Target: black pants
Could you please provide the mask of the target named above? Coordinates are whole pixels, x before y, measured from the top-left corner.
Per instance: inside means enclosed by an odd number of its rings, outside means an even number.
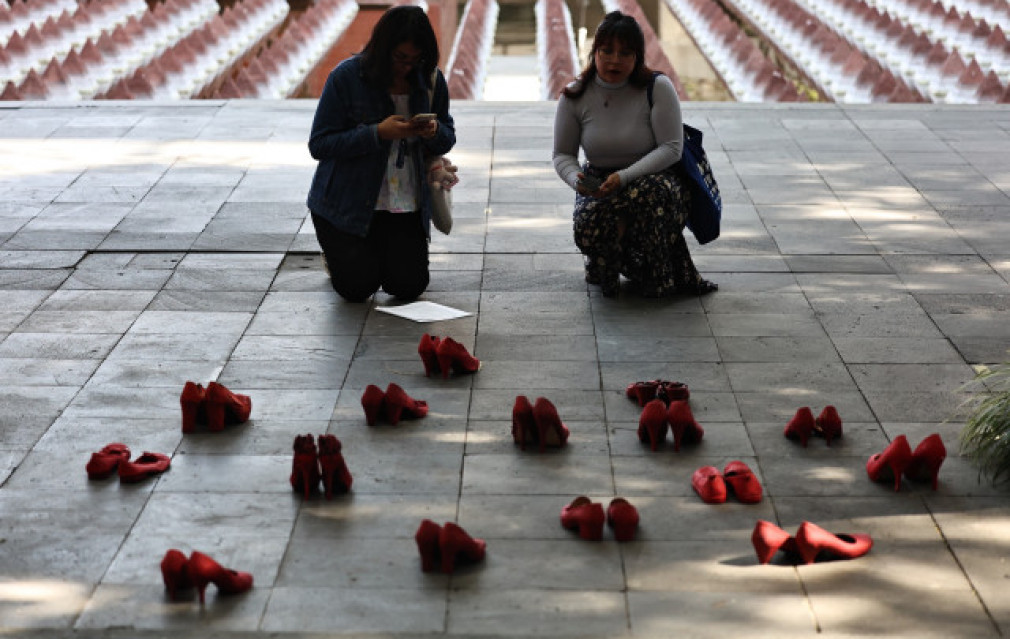
[[[403,300],[413,300],[424,292],[429,283],[428,243],[420,219],[420,213],[391,213],[387,211],[375,211],[368,235],[364,238],[338,230],[323,218],[313,214],[312,218],[317,238],[326,260],[333,288],[341,297],[354,302],[364,301],[381,287],[387,293]]]

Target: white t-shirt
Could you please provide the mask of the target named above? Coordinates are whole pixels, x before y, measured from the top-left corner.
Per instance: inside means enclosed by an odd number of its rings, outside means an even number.
[[[415,137],[392,141],[385,174],[375,206],[375,210],[386,210],[397,213],[415,211],[418,207],[414,164],[409,148],[409,144],[416,141]],[[405,94],[401,95],[393,94],[395,114],[410,117],[409,95]],[[397,167],[398,157],[402,160],[402,166]]]

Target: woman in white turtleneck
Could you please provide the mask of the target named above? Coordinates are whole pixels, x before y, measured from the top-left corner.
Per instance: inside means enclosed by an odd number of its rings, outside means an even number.
[[[596,32],[588,66],[560,96],[555,119],[553,162],[558,175],[577,192],[574,216],[575,243],[586,258],[586,282],[600,286],[605,297],[617,296],[622,273],[642,295],[657,297],[679,292],[702,294],[717,290],[717,285],[702,278],[696,270],[683,236],[690,195],[674,165],[679,161],[684,140],[679,101],[671,81],[665,75],[655,75],[644,63],[644,35],[634,18],[616,11],[607,14]],[[585,154],[586,166],[579,166],[579,147]],[[654,87],[651,106],[646,92],[651,83]]]

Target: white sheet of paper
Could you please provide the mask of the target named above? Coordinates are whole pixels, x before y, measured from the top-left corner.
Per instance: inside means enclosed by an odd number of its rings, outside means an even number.
[[[418,322],[431,322],[455,319],[471,315],[471,313],[432,302],[422,301],[403,305],[393,306],[379,306],[377,310]]]

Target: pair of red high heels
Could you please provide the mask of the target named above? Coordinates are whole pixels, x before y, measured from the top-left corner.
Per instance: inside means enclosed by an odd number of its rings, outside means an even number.
[[[637,509],[624,498],[614,498],[609,504],[605,514],[601,503],[595,502],[585,496],[578,496],[568,505],[562,508],[560,516],[561,525],[568,530],[577,530],[580,538],[591,541],[598,541],[602,539],[604,522],[614,530],[615,539],[620,542],[632,541],[636,534],[640,518]]]
[[[918,482],[931,482],[934,492],[938,487],[938,472],[946,456],[946,448],[939,434],[935,433],[925,438],[913,451],[910,446],[905,435],[899,435],[881,452],[870,457],[866,465],[868,476],[873,481],[894,481],[894,491],[900,490],[902,474],[910,480]]]
[[[742,461],[736,460],[728,463],[722,473],[714,466],[704,466],[695,471],[692,477],[692,486],[705,503],[714,504],[724,503],[727,499],[730,489],[740,502],[747,504],[759,503],[763,496],[762,486],[753,471]]]
[[[868,553],[874,543],[869,535],[858,533],[832,533],[808,521],[801,522],[795,537],[790,536],[787,532],[771,522],[759,520],[753,530],[751,538],[759,563],[768,564],[779,550],[799,556],[805,564],[811,564],[820,556],[825,559],[850,559],[859,557]]]
[[[131,462],[131,450],[123,443],[110,443],[97,452],[93,453],[89,461],[86,465],[86,471],[90,479],[94,480],[105,479],[118,472],[119,477],[121,482],[134,483],[163,472],[169,469],[171,461],[170,456],[160,453],[146,452]]]
[[[179,591],[194,587],[198,590],[200,604],[205,604],[205,591],[208,584],[213,583],[217,586],[219,593],[226,595],[239,594],[250,590],[253,585],[253,576],[249,573],[226,569],[211,557],[194,550],[188,559],[182,551],[175,549],[169,549],[160,564],[164,583],[170,599],[179,600]]]
[[[427,378],[440,373],[444,380],[448,378],[451,371],[457,374],[474,373],[481,367],[481,362],[470,354],[463,345],[449,337],[437,337],[425,333],[422,337],[418,346],[418,352],[422,360]]]
[[[426,401],[413,399],[398,384],[390,383],[384,393],[378,386],[370,384],[366,388],[360,400],[365,413],[367,425],[373,426],[380,418],[394,425],[398,424],[401,418],[421,418],[428,414],[428,406]]]
[[[680,382],[658,379],[650,381],[635,382],[626,386],[626,396],[637,401],[639,407],[643,407],[650,401],[654,399],[660,399],[667,405],[673,401],[689,399],[690,393],[687,384]]]
[[[561,420],[556,408],[550,400],[539,396],[532,405],[526,395],[518,395],[515,400],[512,413],[512,435],[515,443],[519,445],[521,450],[525,450],[527,441],[538,444],[540,453],[544,451],[545,446],[560,447],[565,445],[570,435],[570,431]]]
[[[787,438],[800,441],[803,447],[807,447],[808,441],[812,435],[821,436],[826,440],[826,444],[830,446],[832,440],[842,438],[842,421],[835,407],[828,404],[815,419],[809,406],[800,408],[785,426],[784,434]]]
[[[295,492],[301,492],[307,500],[311,492],[317,492],[321,481],[326,499],[331,499],[334,493],[347,493],[351,488],[353,480],[342,454],[342,444],[334,435],[328,434],[318,435],[318,451],[312,434],[296,436],[293,444],[294,454],[290,484]]]
[[[215,432],[222,431],[226,424],[240,424],[246,422],[250,417],[252,406],[251,398],[245,395],[234,393],[224,386],[215,382],[210,382],[205,389],[202,385],[187,380],[180,396],[180,402],[182,410],[182,433],[195,433],[197,424],[206,424],[210,430]]]
[[[423,572],[430,572],[437,569],[446,574],[452,574],[458,561],[469,563],[483,560],[486,554],[486,544],[484,540],[471,537],[463,528],[449,521],[443,527],[428,519],[423,519],[415,534],[415,540],[420,554]]]
[[[695,444],[702,440],[704,433],[704,429],[695,419],[689,405],[686,400],[674,400],[667,406],[661,399],[653,399],[647,403],[643,409],[639,420],[638,437],[642,443],[649,443],[652,451],[656,451],[659,443],[665,440],[668,425],[673,434],[675,451],[679,451],[682,443]]]

